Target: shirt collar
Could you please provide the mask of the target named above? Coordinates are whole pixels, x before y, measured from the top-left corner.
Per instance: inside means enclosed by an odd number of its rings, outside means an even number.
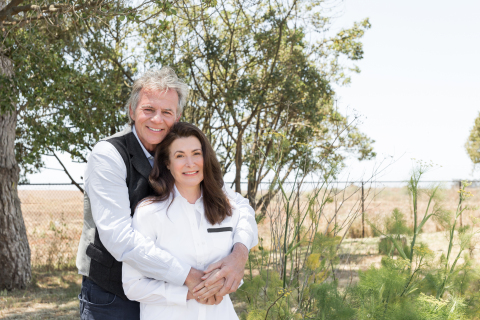
[[[174,184],[174,192],[173,190],[174,197],[175,199],[179,198],[186,202],[184,203],[189,203],[180,193],[177,188],[176,184]],[[201,194],[199,198],[197,199],[195,204],[197,204],[203,202],[203,188],[201,188]]]
[[[154,158],[150,153],[150,152],[146,150],[146,149],[140,140],[136,132],[135,125],[132,125],[132,131],[135,136],[137,139],[145,155],[149,161],[153,168],[153,162]]]

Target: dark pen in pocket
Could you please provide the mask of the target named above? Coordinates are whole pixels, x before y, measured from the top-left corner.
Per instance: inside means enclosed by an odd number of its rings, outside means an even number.
[[[220,228],[208,228],[207,231],[209,233],[224,232],[233,231],[233,228],[231,227],[224,227]]]

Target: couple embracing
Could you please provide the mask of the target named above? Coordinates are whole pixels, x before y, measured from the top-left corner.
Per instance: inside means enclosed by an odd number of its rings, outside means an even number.
[[[236,291],[241,283],[249,250],[257,244],[258,233],[253,210],[242,196],[225,187],[220,166],[210,142],[197,127],[179,120],[188,95],[188,86],[179,79],[171,68],[165,67],[159,70],[151,69],[135,81],[127,106],[131,124],[123,131],[96,144],[89,159],[84,177],[85,185],[84,223],[77,256],[77,268],[83,276],[81,292],[79,296],[81,320],[132,319],[238,319],[228,294]]]

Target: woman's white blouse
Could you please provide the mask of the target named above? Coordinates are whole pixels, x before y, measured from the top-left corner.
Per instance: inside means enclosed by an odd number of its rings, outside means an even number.
[[[202,197],[194,204],[190,204],[175,188],[173,201],[156,202],[146,205],[142,203],[137,207],[133,219],[132,226],[146,237],[151,238],[159,248],[167,251],[177,259],[199,270],[204,270],[211,264],[227,256],[233,248],[233,235],[240,216],[250,214],[247,210],[235,208],[235,202],[230,199],[232,207],[232,216],[227,218],[219,224],[211,225],[205,217]],[[188,291],[187,287],[152,279],[145,277],[125,261],[123,267],[123,285],[126,296],[131,300],[140,301],[140,320],[161,319],[179,319],[183,320],[196,319],[200,320],[227,319],[238,319],[228,294],[219,305],[203,305],[194,300],[186,300]],[[196,213],[200,213],[200,222],[198,225]],[[149,256],[149,251],[143,253]]]

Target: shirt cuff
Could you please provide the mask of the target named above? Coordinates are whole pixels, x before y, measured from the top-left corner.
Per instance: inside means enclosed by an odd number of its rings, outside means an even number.
[[[184,285],[180,286],[175,285],[171,284],[167,284],[165,293],[168,298],[168,305],[171,306],[179,306],[186,307],[187,305],[187,301],[188,287]]]
[[[166,281],[179,286],[183,286],[191,268],[191,266],[178,260],[175,260],[179,263],[174,263],[170,268],[169,272],[163,277],[163,276],[158,279],[165,279]]]
[[[251,248],[258,244],[258,239],[253,239],[253,242],[252,239],[252,235],[245,231],[236,231],[234,236],[233,243],[235,246],[235,243],[241,243],[246,246],[246,248],[250,251]]]

